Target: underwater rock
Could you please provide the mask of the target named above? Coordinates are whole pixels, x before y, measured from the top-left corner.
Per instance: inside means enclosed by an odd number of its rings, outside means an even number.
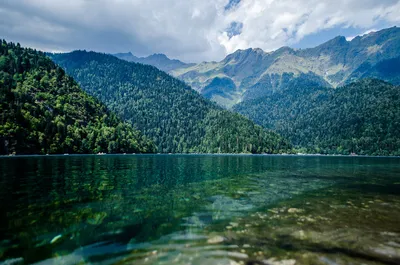
[[[272,258],[265,261],[266,264],[277,265],[294,265],[296,264],[296,260],[292,259],[289,259],[277,261],[276,258]]]
[[[212,222],[213,222],[213,216],[209,214],[198,213],[194,213],[194,215],[189,217],[184,217],[183,220],[185,220],[185,226],[200,227],[204,227]]]
[[[207,207],[208,209],[209,210],[213,212],[213,219],[216,220],[220,220],[228,218],[239,215],[239,212],[244,212],[248,211],[254,207],[254,206],[248,203],[248,202],[236,200],[225,196],[213,196],[213,203]]]
[[[338,263],[326,257],[320,257],[319,260],[324,263],[328,265],[339,265]]]
[[[305,232],[302,230],[298,230],[300,231],[297,231],[293,233],[292,234],[293,237],[298,239],[303,240],[306,238]]]
[[[398,248],[385,245],[380,245],[380,246],[375,248],[371,248],[371,251],[376,253],[379,254],[392,258],[400,259],[400,249]]]
[[[386,236],[391,236],[396,237],[400,235],[398,234],[393,232],[389,232],[385,231],[386,232],[382,232],[379,234]]]
[[[392,247],[400,248],[400,243],[397,243],[393,241],[390,241],[385,244]]]
[[[234,227],[238,227],[239,224],[234,222],[230,222],[230,224],[229,222],[230,226]]]
[[[300,213],[304,211],[302,209],[294,208],[289,208],[288,211],[288,213]]]
[[[207,243],[211,244],[215,244],[223,242],[225,239],[224,237],[220,236],[215,236],[213,237],[208,239],[207,242]]]
[[[6,260],[0,263],[0,265],[20,265],[24,264],[24,259],[21,257],[17,258],[14,258]]]
[[[61,234],[56,236],[50,241],[50,244],[54,244],[56,242],[63,237],[62,236]]]

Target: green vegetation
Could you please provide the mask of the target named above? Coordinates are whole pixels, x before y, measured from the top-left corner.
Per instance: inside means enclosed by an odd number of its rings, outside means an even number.
[[[294,145],[305,148],[303,152],[314,152],[330,154],[348,154],[353,153],[369,155],[400,155],[400,88],[380,80],[372,79],[366,79],[335,89],[298,86],[279,92],[267,97],[245,102],[235,106],[235,110],[243,114],[264,127],[274,129],[283,136],[291,140]]]
[[[234,114],[226,111],[212,110],[207,115],[202,123],[205,129],[205,135],[199,147],[199,151],[204,152],[209,152],[218,153],[227,150],[232,153],[244,152],[247,153],[278,153],[287,152],[288,144],[282,140],[280,136],[274,133],[266,133],[264,129],[248,119],[244,119],[242,115],[238,114]]]
[[[159,152],[168,153],[202,152],[207,153],[219,152],[224,153],[264,153],[274,153],[287,152],[289,148],[289,143],[276,134],[263,129],[244,117],[224,110],[203,97],[184,83],[151,66],[128,62],[109,55],[92,52],[76,51],[68,54],[54,54],[50,56],[80,83],[83,89],[103,102],[120,117],[134,125],[155,142]]]
[[[21,48],[19,44],[9,43],[2,39],[0,48],[0,154],[16,153],[21,154],[74,153],[90,153],[105,152],[109,153],[128,152],[154,152],[154,145],[138,131],[134,129],[128,124],[121,121],[102,104],[94,98],[83,92],[76,82],[41,52],[35,50]]]

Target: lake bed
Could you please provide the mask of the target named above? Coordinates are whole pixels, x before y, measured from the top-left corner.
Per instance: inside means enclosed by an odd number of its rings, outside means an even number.
[[[48,156],[0,158],[0,264],[138,264],[274,264],[278,265],[309,264],[400,264],[400,158],[364,157],[229,155],[105,155],[101,156]]]

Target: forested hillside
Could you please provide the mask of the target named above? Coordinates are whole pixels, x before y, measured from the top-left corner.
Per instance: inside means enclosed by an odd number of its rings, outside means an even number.
[[[222,109],[202,96],[185,84],[152,66],[134,63],[121,60],[113,56],[99,53],[82,51],[76,51],[71,53],[50,55],[56,63],[65,68],[67,72],[73,76],[88,93],[98,98],[122,118],[135,126],[156,143],[159,152],[167,153],[194,152],[209,152],[238,153],[245,152],[260,153],[264,152],[271,153],[288,152],[289,143],[276,134],[263,129],[244,117]]]
[[[3,39],[0,46],[0,154],[12,154],[83,153],[90,153],[105,152],[110,153],[133,152],[153,152],[155,148],[153,143],[130,125],[121,121],[116,115],[112,113],[101,103],[81,90],[78,84],[41,52],[30,49],[21,48],[19,44],[8,43]]]
[[[235,110],[254,120],[264,127],[274,129],[283,136],[288,138],[298,147],[304,147],[310,152],[334,154],[348,154],[352,153],[374,155],[400,155],[400,87],[375,79],[366,79],[335,89],[312,87],[296,86],[270,96],[242,103],[235,106]]]

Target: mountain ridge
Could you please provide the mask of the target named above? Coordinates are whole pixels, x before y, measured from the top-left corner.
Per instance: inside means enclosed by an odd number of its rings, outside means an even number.
[[[169,72],[175,69],[189,67],[195,64],[191,63],[185,63],[181,61],[176,59],[172,59],[168,58],[165,54],[159,53],[155,53],[146,57],[138,57],[132,54],[132,52],[128,52],[126,53],[121,53],[111,54],[114,56],[120,59],[126,60],[126,61],[145,64],[154,66],[163,71]]]
[[[186,64],[182,67],[164,68],[170,74],[182,80],[210,99],[229,109],[239,102],[264,96],[287,87],[288,82],[297,82],[296,79],[303,83],[312,78],[308,85],[317,84],[335,88],[357,80],[358,76],[373,77],[380,77],[388,81],[393,81],[393,79],[385,79],[385,75],[375,76],[372,68],[381,61],[400,57],[400,27],[393,27],[355,37],[349,41],[343,36],[338,36],[312,48],[296,49],[285,46],[270,52],[266,52],[259,48],[240,49],[228,55],[222,60],[218,62],[204,62],[196,64]],[[213,84],[218,83],[221,78],[230,84],[231,89],[223,89],[218,85],[213,90]],[[369,64],[371,69],[368,74],[365,69],[358,69],[364,64]],[[148,63],[160,68],[163,66]],[[212,81],[217,78],[216,82]]]

